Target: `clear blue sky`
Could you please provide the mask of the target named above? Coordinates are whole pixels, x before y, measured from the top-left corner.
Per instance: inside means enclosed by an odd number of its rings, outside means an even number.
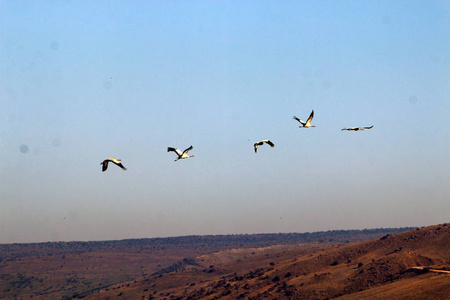
[[[449,221],[450,171],[450,3],[446,1],[0,1],[0,243],[84,240],[98,240],[207,234],[291,232],[431,225]],[[174,162],[175,154],[165,152],[168,146],[184,149],[192,144],[195,158]],[[122,159],[126,172],[113,165],[102,174],[100,161],[111,156]],[[292,115],[306,119],[314,108],[316,128],[300,129]],[[271,139],[277,147],[262,146],[256,155],[252,144],[262,139]],[[373,129],[360,132],[340,131],[345,127],[372,125]]]

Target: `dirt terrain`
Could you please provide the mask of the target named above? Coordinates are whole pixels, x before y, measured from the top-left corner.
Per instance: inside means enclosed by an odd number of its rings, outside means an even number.
[[[177,270],[163,274],[148,277],[142,280],[129,282],[103,289],[86,297],[86,299],[450,299],[450,274],[442,271],[450,271],[450,225],[442,224],[382,237],[369,241],[345,244],[327,243],[316,243],[227,250],[201,255],[192,260],[182,262]]]
[[[337,244],[368,240],[388,234],[403,232],[411,228],[395,228],[387,229],[339,230],[322,232],[306,233],[255,234],[206,236],[188,236],[167,238],[135,239],[112,241],[82,242],[54,242],[27,244],[0,244],[0,299],[70,299],[83,296],[101,289],[106,289],[118,284],[146,280],[167,273],[198,268],[202,268],[208,270],[200,273],[209,277],[220,273],[214,268],[208,268],[212,265],[225,265],[239,260],[245,263],[235,268],[240,272],[245,272],[246,268],[258,268],[259,256],[269,255],[271,261],[277,262],[282,260],[283,255],[278,254],[284,251],[295,254],[295,249],[326,248],[331,244]]]

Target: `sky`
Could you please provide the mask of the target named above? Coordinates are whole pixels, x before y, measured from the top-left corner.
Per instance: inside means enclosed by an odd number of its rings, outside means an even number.
[[[424,226],[447,222],[450,210],[450,159],[450,1],[46,1],[4,1],[0,6],[0,243],[106,240],[194,235],[299,232],[390,227]],[[166,147],[188,148],[195,157],[174,162],[176,155]],[[127,172],[112,164],[102,173],[100,162],[109,157],[121,158]],[[314,128],[300,128],[293,115],[305,120],[314,109]],[[252,143],[269,138],[276,147],[261,146],[255,155]],[[358,132],[342,131],[344,127],[374,125],[372,129]]]

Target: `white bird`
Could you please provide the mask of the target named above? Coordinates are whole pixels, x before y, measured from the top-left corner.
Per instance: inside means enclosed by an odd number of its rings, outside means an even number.
[[[361,131],[366,129],[370,129],[374,127],[372,126],[368,127],[358,127],[344,128],[340,130],[344,131],[342,130],[353,131]]]
[[[121,159],[116,159],[113,157],[109,157],[111,158],[106,159],[102,162],[100,163],[102,166],[102,172],[106,171],[108,167],[108,163],[111,162],[115,164],[124,170],[124,171],[127,170],[122,164],[121,161]]]
[[[258,146],[260,146],[264,144],[267,144],[271,146],[272,147],[276,146],[269,140],[267,138],[266,140],[262,140],[258,142],[255,143],[254,146],[255,153],[257,153]]]
[[[303,125],[298,127],[303,128],[315,127],[317,126],[311,125],[311,122],[314,116],[314,111],[313,109],[309,117],[306,122],[300,119],[295,116],[292,117]]]
[[[196,157],[193,155],[188,155],[188,151],[192,150],[193,148],[192,144],[190,147],[186,149],[182,152],[177,148],[169,147],[167,148],[167,152],[171,151],[175,152],[178,156],[179,157],[175,160],[173,161],[178,161],[179,159],[183,159],[191,157]]]

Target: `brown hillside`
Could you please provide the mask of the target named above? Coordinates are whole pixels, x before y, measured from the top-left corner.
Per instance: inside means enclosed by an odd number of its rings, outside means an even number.
[[[353,242],[373,239],[388,234],[404,232],[413,228],[378,228],[376,229],[350,230],[337,230],[307,233],[282,233],[186,236],[161,238],[127,239],[114,241],[62,242],[0,244],[0,298],[10,299],[14,298],[23,299],[27,298],[40,299],[71,299],[75,296],[80,296],[127,281],[141,280],[150,276],[184,270],[200,266],[208,267],[212,264],[221,264],[238,259],[252,256],[263,251],[270,253],[291,247],[285,245],[290,245],[317,242]],[[205,256],[196,261],[192,259],[209,253],[216,253],[209,258]],[[249,252],[249,248],[259,248]]]
[[[281,248],[271,247],[252,249],[223,251],[208,255],[199,256],[191,265],[187,265],[174,272],[116,286],[91,295],[86,299],[112,299],[116,298],[133,299],[329,299],[434,299],[450,299],[450,274],[432,272],[433,269],[450,270],[450,225],[443,224],[387,236],[371,241],[340,245],[324,244],[305,244]],[[422,271],[412,267],[426,267]]]

